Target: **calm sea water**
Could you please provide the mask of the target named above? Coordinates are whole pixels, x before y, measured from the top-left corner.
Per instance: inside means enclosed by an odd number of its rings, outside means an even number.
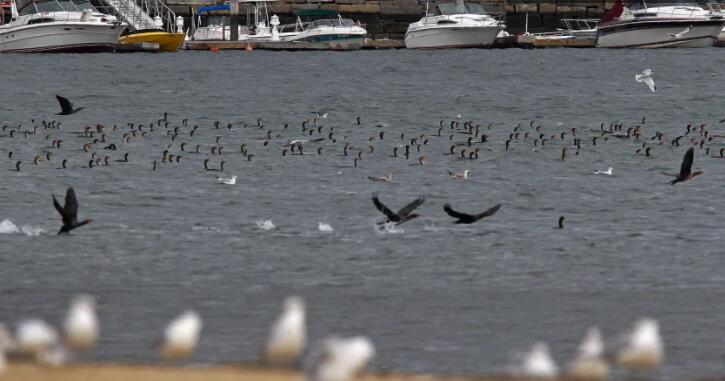
[[[41,317],[58,324],[73,293],[90,292],[98,298],[103,337],[98,348],[85,359],[156,361],[151,344],[167,321],[185,308],[195,307],[205,320],[203,339],[192,361],[204,363],[255,359],[284,297],[296,293],[308,300],[310,337],[362,334],[370,336],[378,350],[374,368],[449,373],[494,373],[504,371],[513,353],[527,349],[534,341],[547,341],[560,364],[569,360],[586,328],[598,324],[608,339],[627,331],[639,316],[659,318],[668,357],[657,378],[722,375],[725,299],[723,208],[725,204],[725,160],[706,157],[704,150],[696,150],[695,164],[705,175],[673,187],[662,171],[677,172],[688,141],[679,147],[654,145],[651,158],[635,154],[642,142],[620,139],[590,143],[601,123],[635,126],[644,116],[643,140],[663,131],[669,140],[683,133],[688,123],[707,123],[712,134],[721,133],[724,51],[716,49],[641,51],[511,50],[316,52],[246,52],[110,55],[3,55],[1,122],[27,130],[44,118],[63,120],[62,130],[41,130],[25,138],[0,132],[0,215],[28,233],[0,234],[0,321],[10,324],[27,317]],[[434,135],[442,118],[448,122],[457,114],[482,126],[490,141],[480,146],[480,159],[461,161],[448,154],[450,129],[407,159],[390,157],[394,146],[421,134]],[[374,191],[395,210],[421,194],[428,199],[419,211],[425,216],[384,234],[373,227],[379,215],[369,200]],[[148,125],[166,112],[173,128],[186,118],[200,127],[192,138],[184,126],[169,152],[184,156],[179,164],[161,164],[162,151],[172,142],[164,128],[122,144],[129,122]],[[61,194],[73,185],[80,201],[79,217],[95,221],[63,238],[55,235],[61,223],[51,204],[50,193]],[[325,135],[334,127],[336,141],[307,145],[306,156],[281,156],[283,142],[305,137],[300,124],[318,110],[329,114],[318,122]],[[505,152],[504,143],[518,122],[526,132],[532,119],[548,135],[577,128],[584,143],[577,156],[570,136],[538,147],[520,138]],[[97,155],[110,157],[109,167],[86,168],[91,153],[82,152],[84,126],[107,125],[107,142],[119,145],[117,152],[95,147]],[[445,202],[474,213],[501,202],[500,212],[472,226],[453,225],[441,208]],[[226,162],[225,176],[238,175],[236,186],[221,185],[202,166],[203,158]],[[72,116],[58,117],[54,94],[63,94],[86,109]],[[633,76],[646,68],[654,69],[658,92],[652,93]],[[344,141],[367,152],[357,168],[343,153]],[[468,181],[453,181],[447,171],[471,169]],[[393,184],[372,183],[366,176],[394,175]],[[222,157],[208,153],[218,135],[224,149]],[[179,142],[187,142],[187,152],[200,143],[202,154],[179,153]],[[717,137],[706,145],[715,156],[725,140]],[[51,161],[32,164],[34,155],[52,151]],[[250,163],[238,151],[243,142],[255,157]],[[593,170],[614,167],[614,176],[593,175]],[[233,124],[232,130],[212,128],[214,120]],[[335,232],[318,232],[318,222],[330,223]],[[276,228],[264,230],[255,222],[270,219]],[[566,229],[553,229],[560,215],[566,216]],[[61,149],[49,149],[52,139],[64,139]],[[422,154],[428,159],[424,166],[410,166]],[[569,160],[560,160],[563,145],[569,145]],[[24,161],[21,172],[11,172],[16,159]],[[68,170],[57,170],[63,158],[70,160]],[[128,151],[129,163],[114,162]],[[385,140],[369,140],[385,130]],[[272,143],[262,145],[271,129]]]

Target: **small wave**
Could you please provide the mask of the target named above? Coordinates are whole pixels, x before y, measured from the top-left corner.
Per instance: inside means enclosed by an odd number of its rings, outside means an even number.
[[[318,225],[318,229],[320,232],[324,232],[329,233],[334,231],[334,230],[330,224],[319,222]]]
[[[406,232],[402,229],[397,228],[394,222],[389,222],[384,224],[377,229],[376,230],[381,233],[388,234],[401,234]]]
[[[26,234],[28,236],[37,236],[45,232],[45,230],[41,228],[37,227],[34,227],[30,225],[23,225],[21,228],[22,233]]]
[[[271,220],[257,220],[256,223],[257,227],[263,230],[270,230],[275,228],[276,227]]]
[[[4,219],[4,220],[0,222],[0,234],[15,234],[20,233],[20,231],[16,225],[11,221],[8,219]]]

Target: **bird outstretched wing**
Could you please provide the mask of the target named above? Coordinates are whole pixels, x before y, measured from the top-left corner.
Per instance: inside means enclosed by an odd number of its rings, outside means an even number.
[[[425,198],[423,196],[419,196],[418,198],[410,203],[399,210],[398,214],[401,216],[405,216],[409,214],[425,202]]]
[[[450,205],[450,204],[446,203],[444,206],[444,211],[450,216],[454,218],[461,219],[469,219],[473,217],[473,216],[453,210]]]
[[[65,203],[64,208],[65,214],[71,221],[75,221],[77,217],[78,204],[76,196],[73,188],[68,188],[65,199]]]
[[[501,205],[502,204],[498,204],[491,208],[490,208],[482,213],[479,217],[484,218],[489,217],[493,215],[500,209]]]
[[[642,83],[643,81],[649,87],[652,92],[656,92],[656,86],[654,80],[650,77],[646,77],[642,79]]]
[[[67,114],[72,112],[73,110],[73,104],[66,98],[59,95],[56,95],[56,99],[57,99],[61,108],[61,114]]]
[[[683,159],[680,171],[679,178],[685,178],[690,175],[694,158],[694,149],[691,147],[686,153]]]
[[[387,217],[390,219],[396,218],[396,214],[386,206],[379,201],[377,194],[373,194],[372,200],[377,209]]]

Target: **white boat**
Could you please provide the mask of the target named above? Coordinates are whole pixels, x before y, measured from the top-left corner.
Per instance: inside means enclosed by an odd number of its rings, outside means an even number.
[[[296,12],[297,20],[295,24],[279,26],[279,30],[281,41],[296,42],[323,43],[351,46],[356,45],[362,46],[367,36],[367,30],[361,25],[350,19],[342,18],[338,12],[333,10],[317,9],[309,9]],[[308,20],[303,22],[303,18]]]
[[[279,18],[275,15],[269,17],[267,3],[277,0],[236,0],[236,6],[244,5],[246,13],[247,26],[238,26],[237,41],[261,42],[268,41],[278,41],[284,38],[293,36],[300,33],[293,30],[283,33],[278,30],[279,22]],[[197,12],[196,21],[197,26],[194,30],[192,40],[198,41],[231,40],[230,26],[225,24],[224,16],[218,15],[211,15],[208,13],[218,11],[225,12],[229,12],[231,8],[229,4],[200,7]]]
[[[85,0],[42,0],[38,1],[26,0],[13,0],[11,4],[12,20],[6,24],[0,25],[0,52],[113,52],[124,27],[116,17],[99,12],[91,3]]]
[[[426,16],[419,21],[409,25],[405,37],[405,44],[407,49],[426,48],[465,48],[488,47],[494,44],[499,33],[505,29],[505,25],[500,21],[489,15],[480,4],[465,4],[460,0],[454,4],[438,4],[437,8],[440,15],[429,15],[426,2]]]
[[[709,47],[714,45],[723,28],[725,21],[721,15],[713,13],[694,3],[653,3],[649,5],[643,1],[626,4],[619,0],[599,23],[596,46],[610,48],[649,48],[672,47]]]

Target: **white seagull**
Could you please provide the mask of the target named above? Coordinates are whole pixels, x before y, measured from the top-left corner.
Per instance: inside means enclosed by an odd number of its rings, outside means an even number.
[[[606,171],[595,170],[594,173],[595,174],[609,175],[609,176],[613,175],[613,167],[608,167]]]
[[[617,364],[621,367],[634,370],[652,370],[659,366],[663,360],[664,354],[663,342],[662,342],[657,321],[649,318],[645,318],[638,321],[628,337],[625,346],[618,351],[616,355]]]
[[[656,92],[656,88],[655,83],[651,76],[653,75],[653,71],[651,69],[647,69],[642,72],[642,73],[634,75],[637,82],[642,82],[646,84],[650,89],[652,92]]]
[[[282,313],[272,327],[265,351],[265,361],[271,364],[280,365],[293,365],[299,357],[305,346],[306,337],[305,318],[305,304],[303,298],[292,296],[285,299]]]
[[[38,357],[52,346],[58,342],[58,334],[55,329],[42,320],[35,319],[21,321],[18,325],[16,333],[16,339],[17,347],[20,352]]]
[[[457,180],[461,180],[468,179],[468,173],[471,171],[467,169],[461,172],[457,172],[449,171],[449,174],[451,178]]]
[[[228,185],[232,185],[236,184],[237,177],[238,176],[234,175],[230,178],[218,177],[217,180],[219,183],[223,183]]]
[[[567,375],[575,379],[592,380],[602,380],[606,379],[609,369],[608,363],[602,357],[604,345],[600,331],[597,327],[592,327],[587,332],[579,348],[577,357],[569,365],[567,371]]]
[[[554,378],[558,376],[558,367],[551,357],[549,351],[548,346],[542,342],[538,342],[534,344],[529,352],[525,354],[522,363],[518,366],[514,367],[514,375],[523,377],[538,378]]]
[[[689,26],[680,32],[678,33],[668,33],[670,39],[673,39],[680,38],[684,35],[690,32],[692,28],[692,25],[689,25]]]
[[[78,350],[87,350],[94,346],[97,340],[99,329],[99,324],[95,309],[95,302],[92,296],[83,294],[74,297],[72,301],[64,323],[64,329],[66,337],[66,343],[71,349]]]
[[[318,348],[317,358],[313,359],[312,369],[309,371],[307,379],[311,381],[348,381],[352,379],[365,368],[375,355],[375,350],[371,341],[366,337],[359,336],[348,338],[329,338],[323,341],[320,348]]]
[[[161,354],[164,359],[181,359],[190,356],[198,343],[200,332],[202,328],[202,322],[200,316],[194,310],[187,310],[168,324],[164,332],[164,342],[161,349]]]

